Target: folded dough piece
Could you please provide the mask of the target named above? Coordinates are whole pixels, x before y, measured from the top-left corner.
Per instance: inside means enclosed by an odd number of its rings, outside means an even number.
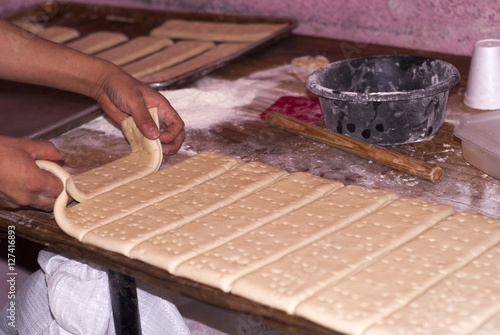
[[[175,165],[166,168],[137,180],[129,181],[117,181],[113,189],[102,193],[77,205],[66,208],[68,199],[67,193],[72,194],[67,187],[72,179],[68,173],[55,163],[43,161],[38,162],[39,166],[59,177],[66,186],[66,190],[59,196],[54,207],[54,216],[59,227],[69,235],[80,240],[90,231],[139,212],[143,209],[154,207],[156,203],[174,196],[227,172],[242,163],[240,159],[210,152],[204,152],[187,159]],[[139,227],[145,225],[144,221],[153,219],[154,214],[144,216],[143,218],[135,217],[135,224]],[[163,213],[158,213],[159,217],[156,221],[161,225],[165,212],[169,209],[164,209]],[[120,252],[113,247],[111,242],[106,245],[111,249]],[[176,204],[177,208],[183,210],[182,205]],[[92,173],[89,178],[93,177]]]
[[[209,166],[218,167],[217,159],[206,163],[199,176],[187,179],[187,181],[199,179],[204,175],[207,180],[200,184],[191,182],[191,188],[182,192],[178,193],[180,187],[176,186],[182,178],[177,175],[156,177],[172,168],[170,167],[159,171],[151,175],[121,187],[137,184],[137,188],[128,194],[116,189],[105,194],[112,195],[121,202],[128,202],[130,197],[134,198],[133,203],[123,203],[114,207],[115,212],[122,213],[124,208],[132,208],[137,202],[145,203],[143,195],[136,191],[142,186],[148,188],[147,197],[149,206],[136,211],[129,215],[91,230],[83,236],[81,241],[129,256],[131,249],[143,241],[180,226],[230,204],[248,195],[273,183],[287,174],[287,172],[258,162],[252,162],[241,164],[218,176],[208,179],[207,174]],[[189,161],[195,159],[192,157],[180,163],[185,166],[185,173],[190,170]],[[158,184],[163,182],[163,186],[149,186],[152,179],[156,179]],[[105,206],[100,200],[97,204],[99,210]],[[172,195],[167,197],[169,191],[177,191]],[[78,206],[87,205],[83,203]],[[154,191],[149,189],[154,187]]]
[[[162,149],[159,139],[155,140],[148,139],[141,134],[131,116],[122,122],[122,130],[131,147],[131,151],[129,155],[114,161],[103,166],[83,173],[68,180],[67,187],[67,191],[73,198],[79,202],[92,198],[97,195],[115,188],[117,186],[142,177],[158,170],[162,162]],[[157,107],[149,109],[157,126],[159,125]]]

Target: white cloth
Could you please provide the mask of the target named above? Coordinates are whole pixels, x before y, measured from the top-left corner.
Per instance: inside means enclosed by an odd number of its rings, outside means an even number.
[[[21,288],[16,291],[14,320],[6,317],[10,314],[7,313],[8,302],[1,311],[0,328],[0,334],[15,335],[17,330],[19,335],[30,334],[42,334],[48,328],[51,321],[50,311],[48,305],[47,291],[45,281],[45,274],[41,271],[37,271],[26,280]],[[16,323],[8,326],[13,321]]]

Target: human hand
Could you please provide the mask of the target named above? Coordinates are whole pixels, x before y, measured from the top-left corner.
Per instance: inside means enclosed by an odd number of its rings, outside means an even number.
[[[185,137],[184,124],[180,117],[163,95],[141,82],[140,82],[121,70],[119,71],[113,71],[100,79],[95,88],[95,93],[92,94],[106,113],[115,121],[119,123],[129,116],[132,116],[140,131],[147,137],[151,139],[159,138],[162,145],[162,149],[164,156],[164,160],[178,151]],[[158,107],[158,113],[160,125],[159,130],[156,126],[148,110],[150,107]]]
[[[51,211],[57,196],[63,191],[63,184],[58,178],[40,169],[35,162],[36,159],[43,159],[55,161],[63,159],[63,155],[52,143],[45,141],[36,141],[24,138],[13,138],[0,136],[0,207],[14,209],[21,207],[33,207],[47,211]]]

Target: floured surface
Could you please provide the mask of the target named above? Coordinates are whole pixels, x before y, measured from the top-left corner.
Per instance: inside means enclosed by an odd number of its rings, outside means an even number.
[[[456,213],[448,206],[412,198],[401,198],[391,192],[355,186],[346,186],[339,182],[301,172],[290,174],[282,170],[256,162],[243,163],[241,159],[211,152],[204,152],[139,179],[121,184],[77,205],[66,208],[64,201],[58,201],[54,216],[62,229],[80,240],[142,261],[174,274],[303,318],[335,331],[348,334],[360,334],[409,333],[415,329],[414,315],[426,312],[425,308],[437,298],[449,299],[440,293],[454,283],[464,299],[435,324],[445,332],[453,328],[459,334],[482,328],[486,334],[496,322],[494,316],[500,309],[496,299],[498,275],[487,267],[500,268],[496,255],[500,241],[500,221],[469,213]],[[430,328],[423,323],[421,334]],[[65,172],[61,178],[72,178]],[[473,301],[473,308],[465,302]]]

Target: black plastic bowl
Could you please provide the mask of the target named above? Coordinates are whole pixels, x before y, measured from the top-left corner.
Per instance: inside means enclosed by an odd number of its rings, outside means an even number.
[[[331,130],[378,145],[392,145],[410,143],[425,140],[433,136],[443,124],[450,87],[458,83],[460,76],[458,71],[452,64],[436,59],[402,55],[388,55],[344,60],[332,63],[313,72],[308,79],[307,86],[310,91],[319,96],[326,127]]]

